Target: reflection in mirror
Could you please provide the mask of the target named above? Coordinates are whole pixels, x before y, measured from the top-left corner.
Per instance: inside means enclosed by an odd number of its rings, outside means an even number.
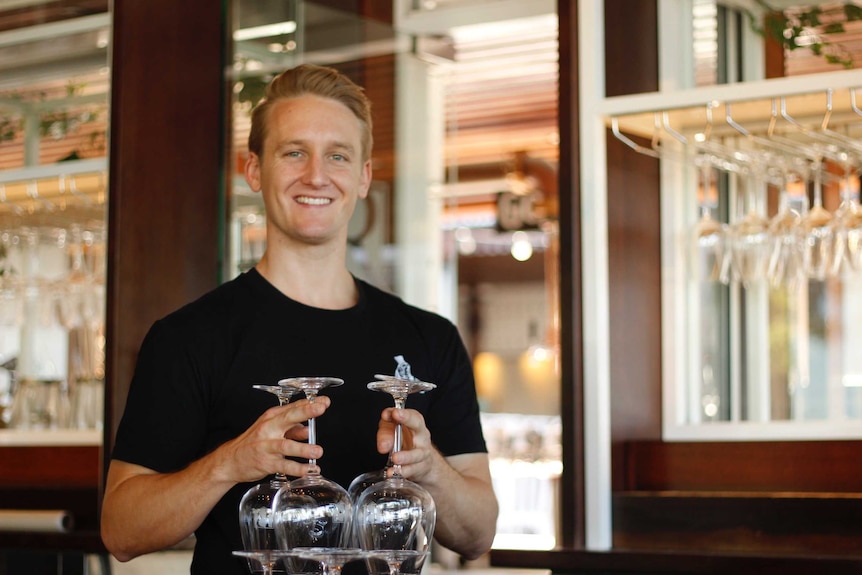
[[[0,427],[34,430],[101,429],[104,386],[104,343],[108,112],[110,75],[108,65],[111,16],[108,3],[98,1],[65,3],[30,1],[0,8],[0,238]],[[92,434],[95,442],[101,441],[101,434]]]

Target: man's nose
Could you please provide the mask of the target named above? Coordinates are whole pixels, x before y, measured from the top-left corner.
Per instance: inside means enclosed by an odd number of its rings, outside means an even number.
[[[328,177],[326,173],[325,164],[323,158],[317,155],[311,155],[308,160],[304,174],[304,181],[308,184],[316,186],[319,186],[323,184],[327,181]]]

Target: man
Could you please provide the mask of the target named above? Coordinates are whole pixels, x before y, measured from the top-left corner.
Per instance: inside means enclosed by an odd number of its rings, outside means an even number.
[[[497,512],[469,360],[454,325],[439,316],[417,309],[351,276],[345,265],[348,223],[357,201],[366,197],[371,180],[371,107],[361,89],[335,70],[306,64],[280,74],[270,85],[263,101],[253,112],[245,177],[252,190],[262,193],[267,215],[267,249],[255,268],[155,323],[143,341],[108,473],[102,512],[102,537],[109,551],[121,561],[174,545],[194,533],[196,537],[192,574],[244,573],[245,565],[230,554],[240,547],[238,500],[251,485],[276,472],[298,477],[308,473],[308,458],[318,458],[322,474],[346,487],[357,474],[382,468],[393,441],[394,422],[403,424],[403,449],[392,458],[404,475],[428,489],[437,504],[436,540],[469,559],[488,551],[494,535]],[[304,400],[273,408],[276,399],[251,387],[256,383],[272,383],[289,376],[330,375],[344,379],[345,385],[327,390],[314,404]],[[390,396],[366,390],[376,373],[394,373],[398,368],[439,386],[427,394],[410,396],[406,410],[394,410]],[[317,445],[308,445],[305,420],[317,416]]]

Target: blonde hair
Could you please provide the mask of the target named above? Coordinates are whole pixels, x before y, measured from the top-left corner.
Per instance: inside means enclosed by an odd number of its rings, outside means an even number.
[[[363,89],[342,73],[332,68],[309,64],[303,64],[294,68],[289,69],[276,76],[267,86],[264,97],[253,110],[248,145],[250,151],[260,156],[267,133],[267,122],[270,110],[276,101],[306,95],[314,95],[334,100],[346,106],[360,122],[362,133],[362,161],[368,160],[373,146],[371,104]]]

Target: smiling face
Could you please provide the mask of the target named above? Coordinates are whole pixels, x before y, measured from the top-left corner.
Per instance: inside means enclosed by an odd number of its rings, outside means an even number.
[[[363,160],[362,128],[359,120],[346,106],[334,100],[313,95],[303,96],[275,101],[268,113],[266,135],[260,155],[251,152],[245,170],[246,179],[252,190],[262,192],[267,214],[267,245],[274,247],[293,244],[322,245],[337,242],[346,245],[348,223],[358,199],[366,197],[371,179],[371,160]]]

